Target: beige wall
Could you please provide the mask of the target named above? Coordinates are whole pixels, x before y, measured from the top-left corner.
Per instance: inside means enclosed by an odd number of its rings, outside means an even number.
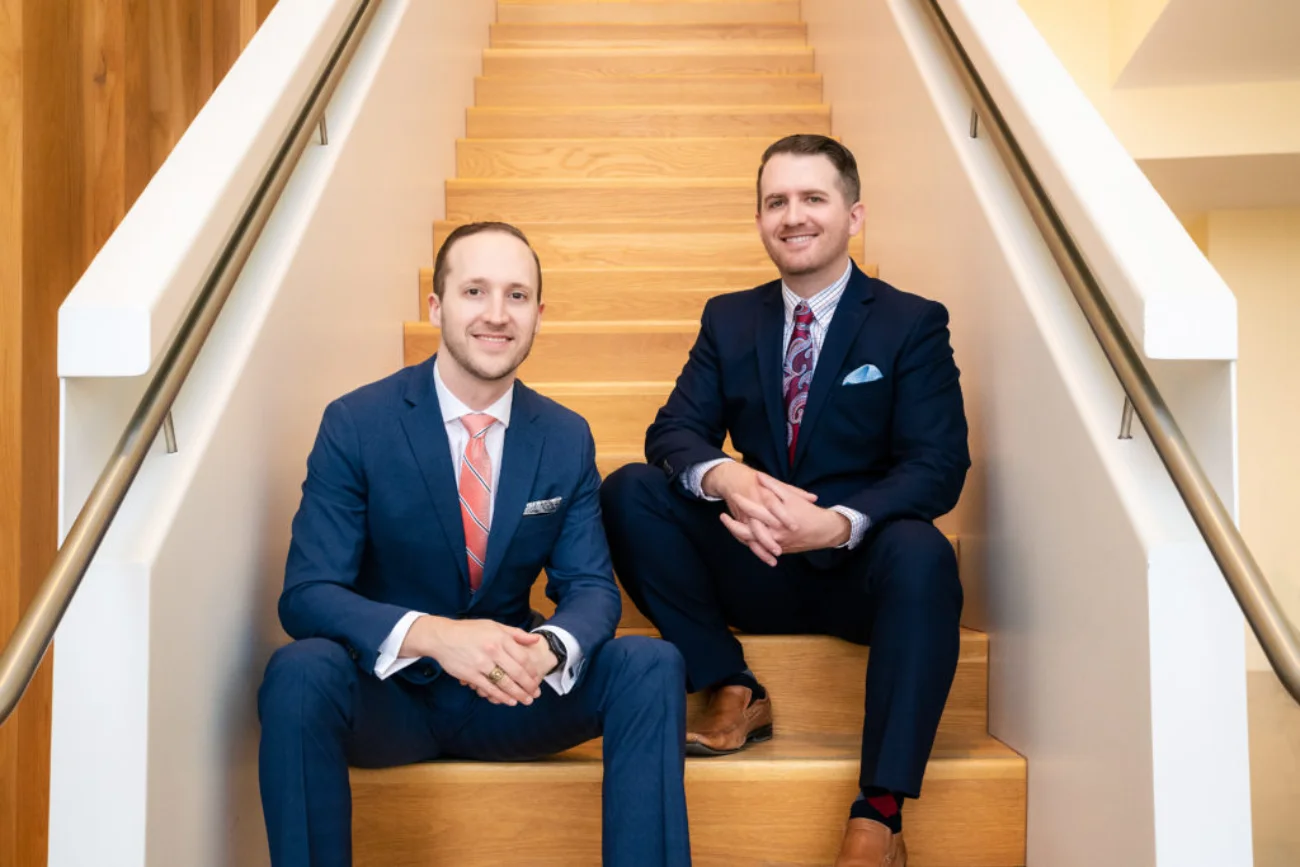
[[[1295,443],[1300,426],[1300,400],[1295,391],[1300,374],[1300,234],[1300,209],[1210,212],[1203,220],[1208,258],[1232,288],[1238,299],[1240,338],[1238,386],[1240,497],[1240,524],[1247,541],[1293,623],[1300,622],[1300,545],[1295,544],[1296,498],[1300,493],[1300,451]],[[1264,668],[1268,665],[1256,647],[1251,649],[1250,668]]]

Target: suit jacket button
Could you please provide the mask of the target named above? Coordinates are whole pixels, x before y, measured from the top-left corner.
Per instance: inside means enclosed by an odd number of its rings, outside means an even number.
[[[348,654],[354,662],[359,661],[360,655],[356,649],[349,647],[348,650]]]
[[[434,670],[432,666],[426,664],[421,667],[420,671],[421,675],[425,677],[432,678],[435,674]]]

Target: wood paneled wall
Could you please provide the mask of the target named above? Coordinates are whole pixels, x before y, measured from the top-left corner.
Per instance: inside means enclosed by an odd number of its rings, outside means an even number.
[[[58,386],[55,363],[56,309],[270,11],[276,0],[0,0],[0,638],[6,640],[48,569],[56,548]],[[0,865],[35,867],[46,864],[51,663],[49,657],[14,715],[0,730]]]

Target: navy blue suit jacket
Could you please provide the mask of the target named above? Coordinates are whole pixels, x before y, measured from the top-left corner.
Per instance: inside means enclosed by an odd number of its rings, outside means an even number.
[[[408,609],[453,618],[483,618],[526,629],[531,622],[530,589],[544,567],[548,577],[547,593],[558,605],[550,623],[571,633],[588,658],[613,635],[622,611],[599,511],[599,484],[593,439],[585,419],[516,381],[510,423],[506,433],[483,578],[479,591],[471,595],[461,514],[448,440],[434,384],[432,358],[337,399],[327,407],[308,463],[301,504],[295,517],[279,609],[281,623],[292,638],[325,637],[342,643],[365,671],[373,671],[381,644]],[[403,668],[399,675],[416,682],[429,682],[441,672],[433,660]],[[523,516],[527,502],[563,498],[554,513]]]
[[[782,388],[784,312],[780,281],[710,299],[704,309],[699,336],[668,400],[647,432],[646,461],[664,468],[680,491],[680,474],[692,465],[726,456],[721,447],[727,434],[747,465],[819,495],[818,506],[844,505],[867,516],[874,527],[899,518],[932,520],[954,508],[970,464],[963,401],[949,338],[947,311],[941,304],[907,293],[865,275],[854,265],[817,360],[792,467],[788,457]],[[883,376],[874,382],[842,384],[847,375],[864,364],[873,364]],[[809,556],[814,565],[833,565],[836,558]]]

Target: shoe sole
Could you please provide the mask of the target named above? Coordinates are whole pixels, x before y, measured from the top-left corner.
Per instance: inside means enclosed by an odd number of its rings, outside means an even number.
[[[755,729],[749,733],[744,744],[737,748],[728,750],[717,750],[700,743],[688,743],[685,749],[687,756],[706,757],[715,757],[735,754],[743,750],[752,744],[770,741],[773,737],[773,727],[769,724]]]

